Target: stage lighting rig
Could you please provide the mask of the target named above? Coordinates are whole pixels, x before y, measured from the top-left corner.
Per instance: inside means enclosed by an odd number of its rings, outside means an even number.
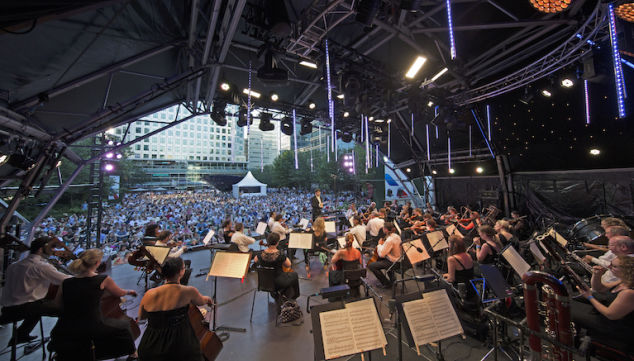
[[[215,100],[213,106],[212,112],[210,113],[210,117],[214,122],[220,126],[226,126],[227,124],[226,113],[225,111],[227,103],[223,100]]]
[[[260,114],[260,118],[259,129],[262,131],[271,131],[275,129],[275,125],[271,123],[271,114],[269,113],[263,112],[261,113]]]
[[[253,119],[248,119],[248,113],[246,108],[244,107],[240,107],[238,114],[238,119],[237,123],[236,123],[238,127],[242,127],[247,126],[248,121],[250,126],[253,123]]]
[[[292,118],[286,116],[280,121],[281,131],[282,133],[289,136],[292,136],[294,131],[294,124]]]
[[[312,127],[312,120],[309,118],[303,118],[301,122],[300,136],[301,135],[306,135],[311,133],[313,128]]]

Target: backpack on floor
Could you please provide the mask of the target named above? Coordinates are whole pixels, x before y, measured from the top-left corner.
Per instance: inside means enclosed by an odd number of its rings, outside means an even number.
[[[283,301],[278,318],[279,323],[287,323],[295,321],[301,319],[303,315],[299,305],[296,300],[291,299],[287,299]]]

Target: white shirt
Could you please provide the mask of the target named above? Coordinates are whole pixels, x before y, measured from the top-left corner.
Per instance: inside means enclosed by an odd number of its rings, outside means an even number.
[[[272,229],[271,227],[271,232],[273,233],[277,233],[280,237],[280,241],[285,240],[286,238],[287,230],[280,224],[282,223],[275,221],[277,222],[274,222]]]
[[[269,230],[273,230],[272,229],[275,223],[274,219],[271,217],[270,217],[267,222],[267,223]]]
[[[378,236],[379,232],[383,227],[384,225],[384,221],[382,218],[376,217],[371,219],[370,219],[367,224],[367,228],[370,235],[374,237]]]
[[[50,283],[59,285],[66,279],[72,277],[60,272],[44,258],[38,255],[30,254],[26,258],[10,265],[7,270],[6,282],[2,294],[1,304],[5,307],[19,305],[43,299],[47,294]]]
[[[398,261],[401,256],[401,240],[400,236],[395,233],[389,235],[385,242],[381,245],[380,243],[377,247],[378,256],[382,258],[386,258],[392,262]]]
[[[362,246],[364,241],[366,240],[366,226],[360,224],[351,228],[346,234],[349,233],[354,235],[358,243]]]
[[[245,253],[249,252],[249,245],[254,243],[255,239],[251,237],[245,235],[244,233],[236,231],[232,236],[231,239],[231,243],[235,243],[240,251],[241,252]]]
[[[185,246],[180,246],[182,247],[172,247],[169,252],[168,257],[176,258],[181,256],[184,252],[185,250]],[[158,240],[155,242],[155,246],[168,246],[167,244]]]

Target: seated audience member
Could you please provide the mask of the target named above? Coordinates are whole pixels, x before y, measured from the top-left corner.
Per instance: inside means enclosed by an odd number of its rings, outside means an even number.
[[[181,285],[180,280],[185,273],[184,261],[180,258],[176,257],[167,259],[163,267],[163,273],[166,281],[164,285],[148,290],[141,301],[139,308],[139,319],[148,319],[148,324],[139,345],[139,359],[143,361],[156,361],[187,360],[203,361],[200,343],[190,323],[188,312],[190,305],[200,306],[205,305],[212,305],[212,298],[203,295],[194,287]]]
[[[331,262],[331,270],[329,274],[329,285],[332,286],[341,284],[344,282],[343,271],[347,269],[362,268],[362,255],[360,251],[353,247],[355,239],[353,234],[349,233],[345,237],[346,243],[344,248],[338,250],[333,256]]]
[[[51,340],[49,347],[57,352],[57,360],[62,361],[74,360],[79,361],[89,360],[93,352],[98,360],[130,355],[129,359],[135,359],[135,345],[128,320],[112,319],[104,318],[101,311],[101,299],[105,292],[117,297],[128,295],[136,296],[136,291],[121,289],[108,275],[99,275],[96,271],[100,264],[104,253],[98,249],[89,249],[81,254],[79,258],[72,262],[69,269],[76,277],[65,279],[56,296],[56,302],[60,302],[63,310],[55,326],[51,332]]]
[[[267,248],[262,251],[261,254],[254,258],[254,262],[261,266],[274,268],[276,273],[275,283],[277,292],[290,299],[296,299],[299,295],[299,282],[297,273],[293,271],[285,272],[283,268],[290,268],[292,264],[290,260],[277,248],[279,241],[279,235],[276,233],[271,233],[267,238]]]
[[[146,226],[144,236],[142,240],[143,245],[150,245],[150,246],[154,245],[157,239],[158,235],[160,231],[160,226],[155,223],[151,223]]]
[[[47,236],[34,239],[30,245],[30,254],[25,258],[8,266],[6,277],[6,281],[2,294],[2,314],[1,319],[10,320],[23,320],[21,324],[17,329],[17,344],[28,342],[38,338],[35,336],[31,336],[30,333],[42,316],[55,316],[59,314],[60,310],[57,304],[51,300],[45,299],[51,284],[59,285],[70,276],[57,271],[53,265],[45,260],[50,254],[50,248],[46,246],[53,240]],[[8,344],[13,343],[13,336]]]
[[[591,282],[592,289],[582,289],[577,287],[590,304],[577,301],[571,302],[571,316],[572,320],[578,328],[584,328],[593,339],[599,339],[604,343],[612,344],[614,342],[618,343],[620,347],[626,347],[625,352],[632,352],[634,348],[631,341],[631,335],[634,330],[634,295],[634,257],[625,256],[621,255],[614,259],[608,268],[621,280],[614,285],[607,286],[601,282],[601,276],[607,269],[600,266],[594,266]]]

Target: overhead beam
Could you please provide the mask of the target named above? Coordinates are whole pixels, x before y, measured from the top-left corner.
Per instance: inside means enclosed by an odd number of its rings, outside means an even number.
[[[190,19],[189,35],[188,40],[189,60],[189,64],[188,66],[190,70],[195,66],[194,47],[195,40],[196,36],[196,31],[198,15],[198,6],[199,0],[193,0],[192,5]],[[192,85],[189,83],[187,83],[186,99],[188,104],[192,104],[192,108],[197,108],[198,102],[192,100]]]
[[[530,21],[523,21],[499,23],[483,24],[470,25],[454,26],[452,30],[456,31],[486,30],[498,29],[517,28],[538,26],[557,25],[575,25],[579,23],[575,20],[568,19],[570,20],[562,19],[564,20],[552,20]],[[449,30],[447,27],[437,27],[435,28],[425,28],[412,30],[412,33],[417,34],[437,32],[445,32]]]
[[[220,11],[221,0],[214,0],[210,16],[209,26],[207,30],[207,34],[204,47],[203,54],[201,61],[201,65],[206,65],[209,59],[211,47],[215,33],[215,30],[219,13]],[[198,103],[200,95],[201,85],[202,81],[202,77],[196,78],[196,83],[194,93],[194,102]]]

